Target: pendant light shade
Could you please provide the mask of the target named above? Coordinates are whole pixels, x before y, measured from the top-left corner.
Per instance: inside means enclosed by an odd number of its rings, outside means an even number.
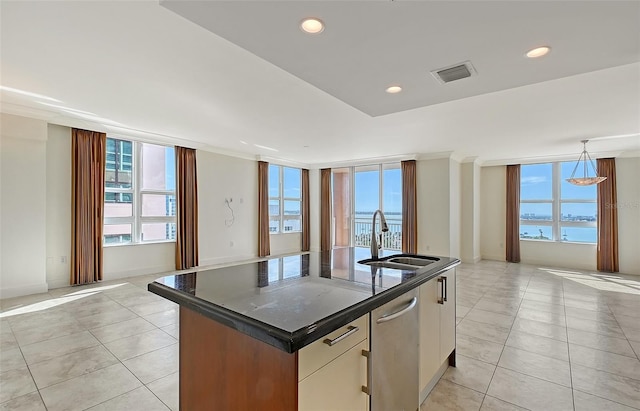
[[[583,150],[574,168],[570,178],[566,179],[566,181],[572,184],[580,186],[587,186],[597,184],[605,180],[608,177],[598,177],[597,170],[592,159],[591,158],[586,149],[586,144],[589,140],[582,140],[583,146]],[[583,177],[576,177],[576,172],[580,165],[582,161]],[[593,175],[589,176],[588,164],[593,171]]]

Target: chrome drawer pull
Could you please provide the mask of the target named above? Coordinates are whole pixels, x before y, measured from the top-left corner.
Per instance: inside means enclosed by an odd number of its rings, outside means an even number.
[[[376,320],[377,323],[381,323],[385,322],[390,321],[401,316],[407,312],[414,308],[417,303],[417,297],[413,297],[413,298],[408,305],[404,308],[403,309],[391,314],[386,315]]]
[[[444,304],[445,300],[446,302],[445,292],[445,288],[444,281],[443,277],[439,277],[437,280],[437,281],[440,285],[440,295],[442,295],[438,297],[437,303],[440,304]]]
[[[327,339],[323,340],[323,343],[328,344],[326,345],[332,346],[353,334],[360,330],[357,326],[349,326],[346,332],[344,333],[332,340],[331,339]]]
[[[444,289],[443,296],[443,302],[446,302],[447,300],[447,277],[442,277],[444,282],[443,289]]]
[[[363,392],[368,395],[372,395],[371,394],[370,388],[372,384],[371,362],[371,352],[370,352],[366,350],[362,350],[361,355],[367,358],[367,386],[362,386],[361,388],[362,392]]]

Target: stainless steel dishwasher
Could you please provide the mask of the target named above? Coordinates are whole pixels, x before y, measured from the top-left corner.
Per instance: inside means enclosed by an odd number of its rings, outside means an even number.
[[[419,391],[418,310],[418,289],[416,288],[371,312],[371,411],[414,411],[418,409]]]

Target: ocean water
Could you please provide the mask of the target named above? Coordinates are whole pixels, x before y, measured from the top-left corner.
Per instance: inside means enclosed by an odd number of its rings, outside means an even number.
[[[561,240],[569,242],[596,243],[597,241],[597,227],[561,227]],[[552,226],[520,225],[520,237],[523,238],[541,239],[550,241],[552,238]],[[540,230],[542,230],[542,238],[540,238]]]

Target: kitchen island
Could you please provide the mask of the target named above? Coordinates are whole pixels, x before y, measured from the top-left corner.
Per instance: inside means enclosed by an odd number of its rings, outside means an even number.
[[[310,399],[314,391],[322,391],[323,384],[335,385],[336,378],[344,377],[352,386],[341,383],[330,392],[322,393],[330,401],[341,395],[339,390],[344,390],[350,405],[340,399],[343,409],[367,409],[371,370],[369,313],[410,291],[431,284],[438,295],[420,295],[421,313],[424,299],[446,299],[445,283],[437,289],[436,280],[451,272],[460,260],[444,257],[431,257],[428,265],[418,268],[380,268],[357,263],[369,256],[366,249],[344,248],[327,252],[303,254],[207,270],[187,272],[161,278],[149,285],[149,290],[180,305],[180,408],[189,411],[220,409],[271,409],[286,410],[324,408],[316,399]],[[424,344],[420,352],[428,350],[441,352],[440,346],[428,347]],[[448,291],[450,302],[455,292],[455,278]],[[450,363],[454,363],[455,345],[447,354]],[[421,366],[420,390],[426,386]],[[453,317],[448,327],[455,330],[455,308]],[[432,339],[434,332],[428,331],[425,335]],[[338,359],[344,363],[338,368]],[[438,331],[442,324],[438,318]]]

